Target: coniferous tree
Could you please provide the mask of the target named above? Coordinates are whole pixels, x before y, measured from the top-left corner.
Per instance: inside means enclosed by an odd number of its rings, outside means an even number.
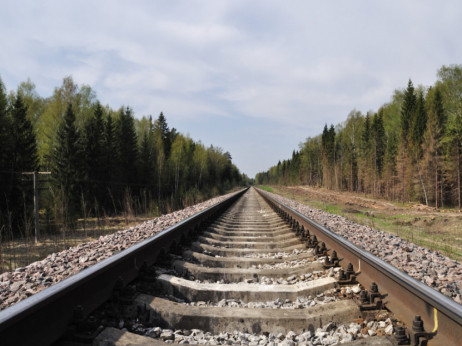
[[[64,220],[67,222],[74,222],[80,211],[80,200],[82,191],[83,173],[84,165],[81,144],[81,135],[75,123],[75,116],[72,105],[69,103],[63,118],[58,128],[56,135],[56,146],[54,149],[52,159],[52,175],[61,191]]]
[[[382,176],[384,161],[384,157],[386,149],[386,137],[385,130],[383,122],[383,109],[381,108],[378,112],[373,118],[372,125],[372,138],[375,144],[375,152],[376,168],[379,180]]]
[[[121,110],[119,114],[119,118],[116,124],[116,145],[117,157],[117,183],[120,184],[119,194],[125,193],[126,187],[131,187],[132,192],[134,187],[138,183],[137,178],[138,146],[137,136],[135,128],[133,115],[131,109],[127,107],[127,108]]]
[[[33,172],[38,170],[39,163],[36,140],[32,125],[27,116],[27,110],[20,95],[18,93],[11,111],[12,121],[12,126],[11,130],[12,136],[12,153],[11,157],[12,163],[12,168],[15,173],[11,182],[11,191],[9,201],[11,210],[14,211],[13,221],[19,225],[23,226],[26,221],[25,216],[30,214],[33,208],[33,198],[31,181],[23,179],[22,173],[27,172]]]
[[[412,148],[414,159],[418,160],[422,154],[421,150],[421,146],[427,122],[427,115],[425,107],[425,101],[422,90],[420,91],[416,100],[416,105],[410,132],[410,143]]]
[[[109,113],[104,124],[103,149],[103,179],[105,183],[103,184],[105,197],[102,204],[103,208],[107,211],[111,211],[116,212],[115,197],[114,197],[117,161],[115,127],[112,117]]]
[[[139,167],[140,175],[140,181],[149,192],[153,194],[153,186],[155,182],[155,150],[154,135],[153,133],[154,129],[154,125],[151,117],[149,117],[148,126],[146,130],[141,134],[140,153]]]
[[[386,148],[384,158],[384,168],[385,186],[386,196],[390,199],[395,200],[397,197],[396,191],[397,179],[398,175],[396,158],[398,154],[398,138],[392,134],[387,137]]]
[[[371,125],[370,116],[371,115],[367,114],[365,120],[361,136],[361,143],[360,147],[361,159],[361,164],[362,168],[361,172],[362,190],[366,193],[371,192],[371,188],[373,180],[373,167],[372,163],[374,160],[372,146],[371,144],[372,140]]]
[[[411,80],[409,79],[407,88],[404,94],[404,101],[401,110],[401,137],[404,145],[407,147],[409,133],[411,129],[412,121],[415,111],[417,101],[413,84]]]
[[[442,182],[441,178],[442,174],[442,163],[443,159],[442,154],[442,139],[445,123],[445,117],[441,93],[437,87],[431,99],[429,100],[427,124],[422,145],[423,156],[421,162],[422,167],[425,176],[426,184],[429,188],[429,199],[434,202],[436,209],[440,206],[439,200],[441,200],[440,193],[442,186]],[[430,90],[429,95],[433,91]]]
[[[448,118],[446,122],[444,138],[443,137],[444,149],[446,156],[445,169],[447,176],[447,182],[450,186],[448,197],[451,202],[458,205],[459,209],[462,209],[462,116],[462,65],[451,65],[449,66],[444,66],[438,71],[439,83],[438,85],[441,89],[443,95],[444,101],[445,112]]]
[[[459,209],[462,209],[462,137],[462,113],[457,113],[448,121],[445,141],[448,160],[446,164],[447,169],[451,177],[452,193],[453,200],[457,203]]]
[[[413,171],[410,152],[409,154],[409,147],[411,128],[414,122],[415,113],[417,100],[414,87],[411,80],[409,79],[407,88],[404,94],[404,99],[401,108],[401,141],[399,146],[398,163],[397,167],[401,186],[401,195],[403,203],[407,199],[413,196]]]
[[[104,145],[104,130],[103,109],[98,101],[94,108],[93,116],[88,118],[85,123],[82,137],[84,157],[84,161],[86,186],[86,198],[90,200],[91,203],[95,202],[99,205],[103,201],[105,193],[105,171],[104,162],[105,158]]]
[[[11,123],[8,111],[8,103],[5,88],[0,77],[0,219],[6,222],[8,211],[10,210],[9,201],[11,188],[14,177],[14,173],[11,159],[13,148],[13,139],[11,135]]]
[[[165,173],[167,170],[165,166],[168,160],[170,152],[171,144],[169,141],[169,135],[170,131],[168,125],[162,111],[154,124],[154,129],[153,133],[156,151],[155,155],[157,160],[156,159],[157,175],[157,181],[158,199],[160,200],[163,196],[168,195],[169,191],[167,191],[168,182],[168,178]]]

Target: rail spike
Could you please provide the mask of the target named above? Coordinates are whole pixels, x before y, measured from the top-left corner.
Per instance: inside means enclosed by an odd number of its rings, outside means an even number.
[[[373,281],[369,290],[369,291],[362,290],[360,294],[359,299],[360,307],[362,311],[375,310],[379,310],[383,309],[384,305],[382,298],[386,298],[387,294],[381,294],[376,283]]]
[[[314,237],[308,239],[306,244],[306,248],[315,248],[318,243],[318,241],[316,235],[312,236]]]
[[[322,242],[320,246],[318,244],[315,249],[315,251],[316,255],[321,256],[327,256],[327,250],[326,246],[324,242]]]
[[[343,285],[350,284],[354,284],[357,282],[356,279],[356,274],[353,268],[352,262],[347,265],[347,268],[345,272],[343,269],[340,271],[340,275],[339,284]]]

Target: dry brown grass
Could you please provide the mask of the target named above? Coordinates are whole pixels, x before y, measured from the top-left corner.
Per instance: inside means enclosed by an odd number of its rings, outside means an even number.
[[[70,247],[83,243],[95,240],[102,236],[113,233],[152,218],[153,217],[131,216],[124,215],[119,217],[92,218],[84,220],[82,219],[78,220],[76,228],[72,230],[67,229],[63,229],[52,234],[43,234],[40,238],[39,242],[35,243],[33,237],[26,237],[9,241],[3,241],[0,245],[0,272],[11,271],[47,257],[50,254],[62,251]]]

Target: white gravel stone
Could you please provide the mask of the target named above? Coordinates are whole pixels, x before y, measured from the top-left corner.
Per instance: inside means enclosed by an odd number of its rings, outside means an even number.
[[[385,326],[384,332],[388,335],[392,335],[394,330],[393,326],[394,325],[390,324],[386,327]]]

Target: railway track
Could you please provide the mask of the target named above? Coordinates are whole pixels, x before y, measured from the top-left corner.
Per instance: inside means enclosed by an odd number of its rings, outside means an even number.
[[[404,274],[260,191],[252,189],[239,193],[220,204],[201,212],[177,225],[5,310],[0,312],[0,339],[2,345],[57,344],[123,344],[190,343],[263,345],[268,344],[330,344],[337,343],[390,345],[397,344],[411,344],[458,345],[462,339],[462,311],[461,306]]]

